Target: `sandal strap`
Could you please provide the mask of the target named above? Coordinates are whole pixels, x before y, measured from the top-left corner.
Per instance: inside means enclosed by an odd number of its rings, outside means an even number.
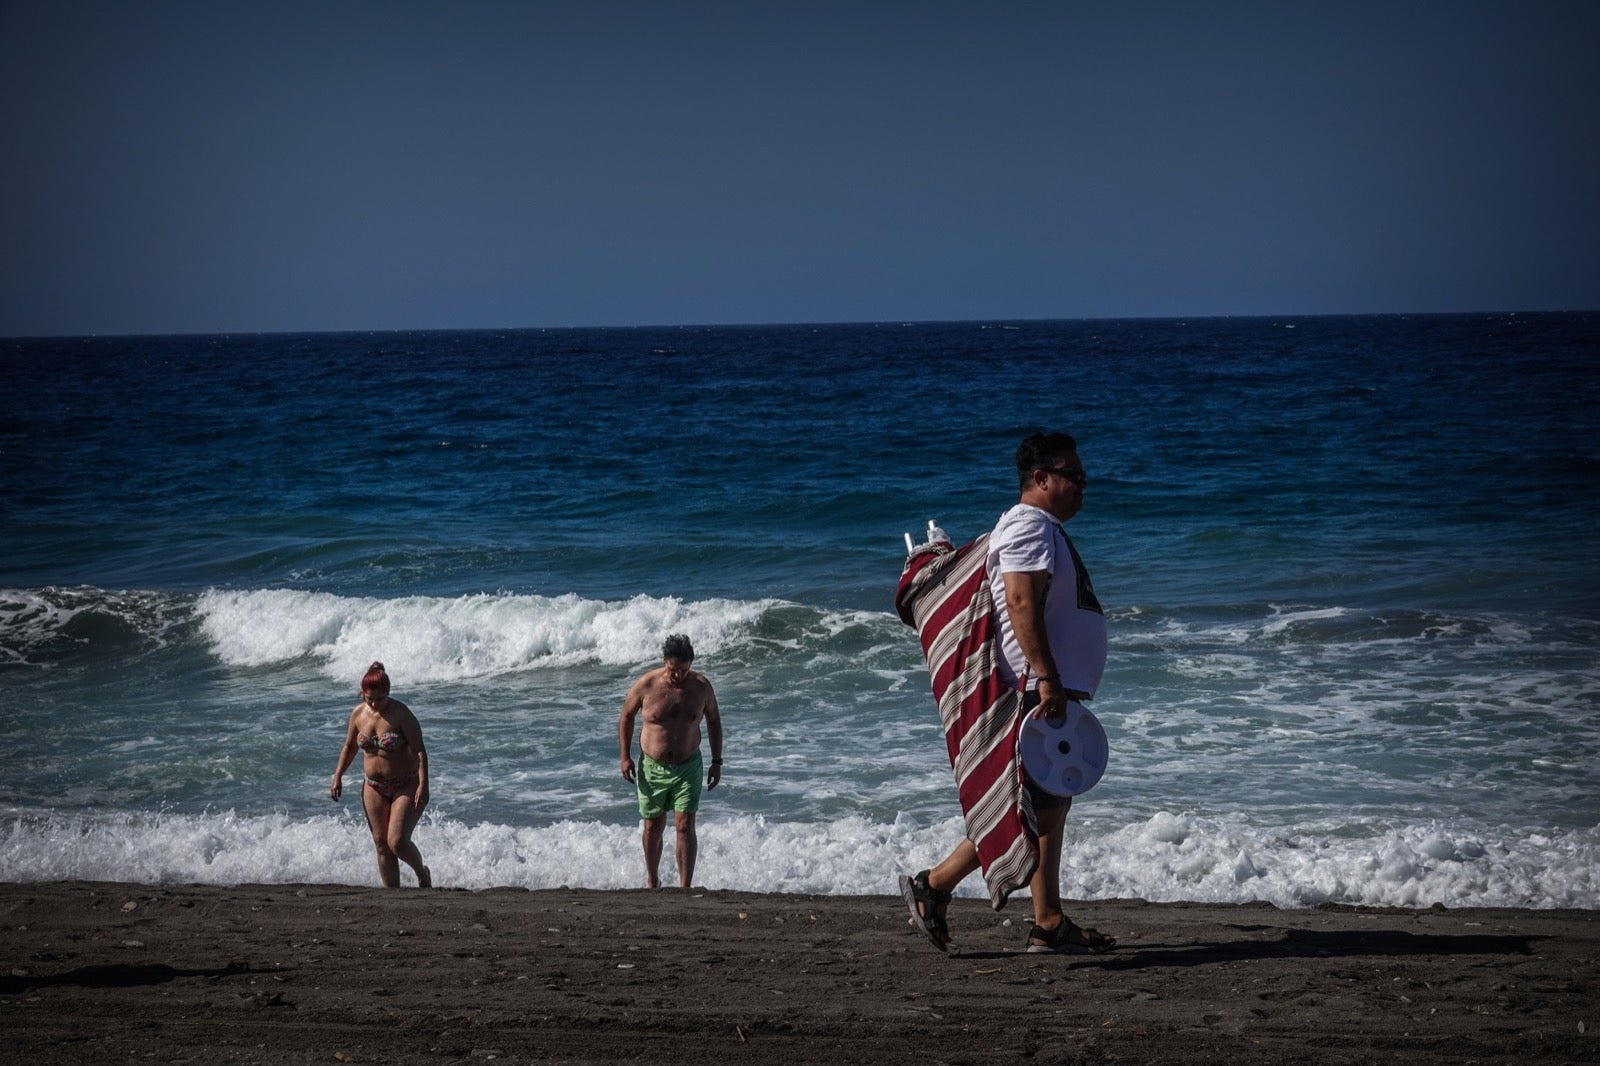
[[[918,897],[932,903],[949,903],[953,898],[952,891],[935,889],[929,883],[928,879],[931,871],[925,870],[916,875],[912,882],[914,890]]]
[[[1093,951],[1102,949],[1115,943],[1114,938],[1107,937],[1096,930],[1078,926],[1071,919],[1063,917],[1062,922],[1055,929],[1047,930],[1035,923],[1030,930],[1030,941],[1037,939],[1052,947],[1056,947],[1065,944]]]

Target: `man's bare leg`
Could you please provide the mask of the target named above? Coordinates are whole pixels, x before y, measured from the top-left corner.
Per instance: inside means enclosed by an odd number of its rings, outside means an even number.
[[[660,887],[659,866],[663,847],[665,818],[664,814],[654,818],[642,820],[642,843],[645,861],[648,888],[655,889]]]
[[[674,812],[676,833],[675,845],[680,887],[686,890],[691,887],[697,856],[697,840],[694,812]]]
[[[979,868],[980,864],[976,847],[970,839],[964,838],[944,860],[930,870],[928,880],[929,887],[941,891],[952,891],[968,876]]]
[[[1039,862],[1030,881],[1030,890],[1034,913],[1034,923],[1045,929],[1055,929],[1064,917],[1060,891],[1060,871],[1065,821],[1071,805],[1067,805],[1037,812]]]

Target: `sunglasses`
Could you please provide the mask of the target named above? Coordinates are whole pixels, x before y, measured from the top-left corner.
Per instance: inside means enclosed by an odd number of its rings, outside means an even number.
[[[1087,473],[1081,469],[1074,469],[1063,467],[1050,469],[1040,468],[1045,473],[1060,476],[1074,483],[1081,488],[1086,487],[1087,483]]]

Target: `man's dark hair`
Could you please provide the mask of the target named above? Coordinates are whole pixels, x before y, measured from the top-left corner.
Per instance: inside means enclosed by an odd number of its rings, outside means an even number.
[[[1020,489],[1026,490],[1036,469],[1051,467],[1077,450],[1077,441],[1068,434],[1060,432],[1031,434],[1022,441],[1016,453],[1016,464]]]
[[[680,634],[674,634],[667,637],[663,643],[662,652],[663,659],[671,659],[687,663],[692,662],[694,658],[694,651],[688,636]]]

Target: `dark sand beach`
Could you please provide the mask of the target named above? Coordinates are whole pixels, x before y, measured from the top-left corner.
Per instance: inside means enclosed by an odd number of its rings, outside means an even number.
[[[780,896],[716,891],[420,890],[311,885],[215,887],[58,883],[0,885],[0,1031],[10,1063],[437,1063],[472,1062],[917,1063],[1139,1063],[1590,1062],[1600,1060],[1600,923],[1593,911],[1320,909],[1113,902],[1075,904],[1074,918],[1121,938],[1106,956],[1037,956],[1020,952],[1029,912],[1023,899],[996,915],[982,900],[956,900],[951,914],[959,952],[942,956],[909,926],[899,898]]]

